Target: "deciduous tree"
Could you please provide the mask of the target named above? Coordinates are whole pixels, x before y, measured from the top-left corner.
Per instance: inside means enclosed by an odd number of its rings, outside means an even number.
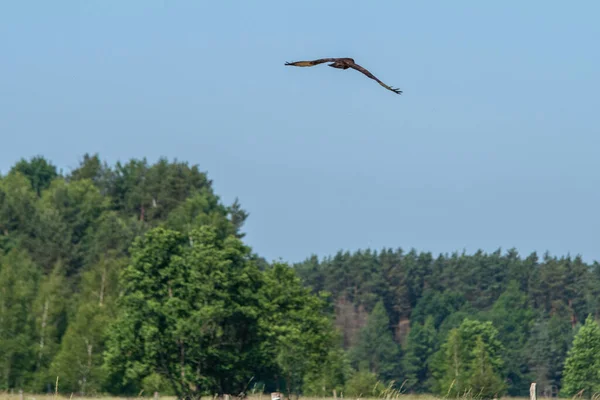
[[[572,396],[582,390],[585,397],[590,399],[593,394],[600,392],[600,327],[590,314],[583,325],[574,337],[573,345],[570,350],[567,358],[565,362],[562,393],[568,396]]]

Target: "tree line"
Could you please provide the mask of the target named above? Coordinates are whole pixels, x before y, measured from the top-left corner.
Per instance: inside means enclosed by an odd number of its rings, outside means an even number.
[[[585,264],[580,256],[553,257],[546,253],[539,257],[535,252],[523,258],[513,248],[503,254],[500,249],[489,254],[479,251],[471,255],[460,253],[433,255],[427,252],[405,251],[401,248],[337,253],[321,260],[313,256],[295,266],[296,271],[315,293],[324,290],[331,293],[330,301],[335,310],[335,324],[343,334],[343,346],[348,352],[354,368],[372,373],[371,379],[401,377],[407,390],[446,394],[453,380],[455,394],[466,389],[462,386],[481,387],[472,383],[480,379],[489,388],[515,396],[527,396],[530,382],[536,381],[538,390],[545,394],[572,394],[572,389],[563,390],[565,365],[575,337],[588,316],[598,319],[600,311],[600,263]],[[474,362],[485,363],[486,378],[475,376]],[[373,345],[372,337],[388,338]]]
[[[0,180],[0,390],[50,391],[59,375],[61,391],[87,394],[108,393],[116,395],[159,392],[189,399],[208,394],[282,390],[316,396],[331,396],[333,391],[351,396],[376,395],[388,387],[410,392],[461,395],[468,391],[477,396],[527,395],[530,381],[536,381],[543,394],[572,395],[584,388],[586,396],[600,390],[600,378],[589,371],[600,366],[600,264],[585,264],[580,257],[520,256],[515,250],[438,255],[399,248],[338,253],[320,260],[314,256],[294,265],[267,262],[244,243],[242,228],[248,214],[237,201],[224,206],[206,173],[187,163],[162,159],[153,164],[136,159],[110,166],[96,155],[85,154],[78,167],[65,175],[41,155],[18,161]]]

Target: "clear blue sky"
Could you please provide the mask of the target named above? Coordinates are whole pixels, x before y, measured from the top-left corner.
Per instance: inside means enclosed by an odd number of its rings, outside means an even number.
[[[250,214],[245,229],[248,243],[265,258],[299,261],[313,253],[322,256],[348,249],[394,247],[440,252],[516,247],[522,255],[549,250],[553,255],[580,254],[588,261],[600,259],[600,50],[600,2],[518,1],[488,2],[306,0],[302,1],[135,1],[5,1],[0,8],[0,172],[5,173],[19,158],[42,154],[65,171],[75,167],[85,152],[98,153],[110,163],[144,155],[151,163],[161,156],[197,164],[213,179],[216,192],[229,204],[237,197]],[[385,82],[405,91],[398,97],[357,72],[337,70],[323,65],[311,68],[284,67],[285,62],[325,57],[352,57]]]

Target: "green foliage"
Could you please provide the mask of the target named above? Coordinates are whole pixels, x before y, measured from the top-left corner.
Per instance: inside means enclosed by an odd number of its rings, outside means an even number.
[[[400,373],[400,346],[393,339],[388,316],[382,301],[379,301],[375,306],[370,315],[365,326],[360,330],[357,343],[350,353],[350,357],[355,368],[360,371],[368,371],[374,373],[380,380],[389,381],[398,377]]]
[[[569,352],[565,363],[563,385],[562,392],[568,396],[572,396],[582,390],[585,397],[590,398],[595,394],[600,393],[600,326],[589,314],[584,324],[575,335],[573,345]]]
[[[441,255],[434,259],[429,253],[405,252],[401,249],[384,249],[380,252],[364,250],[353,253],[341,252],[321,260],[313,256],[295,266],[305,283],[315,291],[326,290],[332,293],[331,304],[335,305],[336,325],[340,328],[344,338],[344,348],[351,352],[357,343],[358,333],[365,323],[365,309],[370,309],[374,298],[382,299],[394,331],[394,340],[405,349],[402,364],[406,367],[412,344],[408,343],[408,322],[412,328],[423,323],[429,316],[433,317],[437,343],[444,342],[453,328],[457,328],[465,318],[492,322],[499,332],[498,337],[505,346],[502,355],[509,394],[515,396],[527,396],[531,379],[537,382],[540,393],[546,395],[555,394],[561,385],[562,371],[567,352],[573,338],[573,330],[587,313],[600,314],[600,264],[587,265],[578,257],[551,257],[546,253],[541,259],[535,252],[522,259],[513,248],[503,254],[498,250],[488,255],[480,251],[472,255],[461,254]],[[419,381],[420,386],[427,385],[426,381]]]
[[[304,395],[309,396],[329,397],[334,389],[338,393],[344,392],[345,383],[349,380],[352,375],[353,371],[347,356],[339,342],[330,343],[331,347],[328,351],[324,361],[319,366],[308,371],[304,377],[302,391]]]
[[[355,372],[349,379],[346,384],[345,391],[345,397],[374,397],[375,393],[374,392],[378,382],[378,378],[376,374],[369,371],[364,370]]]
[[[452,397],[459,397],[468,392],[477,397],[489,398],[502,394],[504,387],[501,376],[503,365],[503,361],[501,357],[503,347],[498,338],[498,332],[493,326],[491,322],[482,322],[466,318],[459,327],[451,330],[448,337],[434,357],[433,374],[435,380],[434,391],[439,394],[447,394]]]
[[[103,368],[103,355],[106,345],[106,337],[109,332],[109,326],[115,317],[116,307],[116,301],[119,290],[118,274],[124,267],[127,259],[121,258],[115,258],[108,255],[102,257],[98,262],[82,275],[82,290],[79,296],[77,309],[63,337],[60,349],[50,367],[50,377],[60,376],[62,390],[88,394],[97,394],[102,391],[103,385],[106,378]]]
[[[64,269],[62,263],[57,263],[51,272],[41,283],[38,289],[36,298],[32,306],[33,315],[35,319],[35,341],[36,365],[34,371],[34,376],[31,385],[32,391],[43,391],[53,384],[55,380],[49,370],[50,365],[59,350],[62,337],[67,327],[67,299],[69,295]]]
[[[264,271],[265,284],[261,294],[261,307],[263,315],[261,324],[267,338],[263,345],[267,358],[275,361],[276,368],[285,379],[288,393],[298,392],[304,383],[308,383],[307,393],[328,392],[342,386],[347,372],[345,356],[339,347],[339,337],[334,330],[325,299],[326,293],[321,297],[313,296],[309,290],[303,287],[301,281],[293,269],[282,263],[275,263]]]
[[[20,173],[16,172],[9,175],[0,180],[0,234],[7,238],[11,235],[13,239],[19,239],[25,235],[32,229],[32,217],[35,213],[35,207],[37,199],[36,195],[26,177]],[[7,250],[9,250],[8,246],[2,246]]]
[[[163,376],[157,373],[151,373],[142,380],[141,385],[141,389],[147,394],[158,392],[162,395],[170,396],[175,395],[167,379]]]
[[[310,395],[331,395],[331,391],[383,395],[372,388],[393,383],[417,392],[438,391],[446,378],[449,348],[459,349],[461,360],[457,373],[463,386],[497,388],[504,378],[508,395],[527,397],[529,382],[536,381],[540,395],[555,395],[567,383],[565,362],[575,333],[588,314],[600,316],[600,263],[585,264],[580,257],[521,256],[513,249],[505,251],[441,254],[394,249],[343,251],[320,260],[315,255],[291,268],[282,263],[269,263],[242,244],[242,228],[248,215],[237,199],[230,205],[222,204],[206,174],[188,163],[161,159],[152,164],[143,159],[132,159],[110,166],[96,154],[85,154],[77,167],[65,176],[41,156],[20,160],[0,182],[0,388],[45,391],[53,386],[58,373],[62,389],[90,394],[104,391],[126,395],[155,391],[193,397],[201,393],[242,391],[247,385]],[[501,346],[497,349],[486,335],[468,334],[462,322],[467,318],[474,324],[492,323]],[[184,379],[181,375],[181,348],[184,352]],[[148,271],[150,275],[137,275],[131,271]]]
[[[505,362],[505,371],[508,380],[511,384],[508,389],[508,394],[514,396],[522,395],[528,391],[531,380],[528,372],[527,357],[527,342],[534,321],[535,313],[530,306],[527,296],[520,289],[517,281],[511,281],[504,292],[493,305],[491,309],[487,314],[490,319],[498,330],[498,337],[503,345],[502,357]]]
[[[167,228],[185,233],[202,226],[212,226],[216,228],[220,237],[224,238],[228,236],[237,234],[236,228],[227,218],[228,209],[218,203],[218,199],[206,191],[203,190],[186,199],[171,212],[163,225]]]
[[[50,163],[42,156],[34,156],[29,161],[22,159],[14,165],[10,172],[11,173],[21,173],[28,179],[32,188],[37,195],[40,196],[42,191],[48,188],[50,184],[58,175],[56,167]]]
[[[533,377],[537,383],[541,393],[551,394],[561,387],[563,367],[567,354],[573,339],[573,330],[570,322],[568,318],[556,313],[547,319],[541,318],[535,321],[526,347],[527,351],[526,357],[528,361],[528,365],[532,372]]]
[[[34,303],[40,275],[39,271],[24,251],[11,250],[7,255],[0,255],[0,388],[4,390],[15,387],[23,387],[29,377],[29,372],[33,370],[35,363],[35,353],[32,345],[35,331],[35,319],[29,311]]]
[[[204,173],[200,172],[197,166],[190,167],[185,163],[176,162],[170,163],[162,157],[159,161],[150,167],[145,159],[139,160],[131,160],[125,164],[117,163],[111,175],[111,184],[109,190],[115,208],[137,216],[139,220],[154,223],[165,219],[171,211],[193,194],[208,190],[212,196],[211,183]]]
[[[477,335],[475,346],[472,352],[472,360],[469,366],[470,375],[468,381],[468,387],[472,390],[476,397],[491,398],[496,398],[504,391],[505,387],[504,383],[498,372],[500,368],[499,358],[494,358],[489,349],[487,344],[483,340],[483,336]]]
[[[447,317],[460,310],[466,302],[463,296],[459,293],[448,290],[442,293],[429,289],[424,292],[422,297],[420,298],[411,314],[411,322],[423,324],[428,317],[432,317],[434,326],[437,330]]]
[[[416,323],[412,326],[408,337],[407,350],[403,362],[403,368],[407,380],[406,385],[409,390],[420,392],[425,392],[430,390],[431,372],[429,366],[431,356],[437,351],[438,347],[437,337],[434,322],[434,317],[430,315],[426,319],[424,324]]]
[[[68,181],[89,180],[93,182],[103,195],[106,195],[111,185],[112,171],[106,162],[102,162],[98,154],[90,155],[86,153],[83,157],[83,159],[78,167],[73,170],[66,178]]]
[[[255,366],[261,364],[259,317],[259,291],[262,283],[259,269],[247,259],[248,249],[236,238],[219,239],[214,228],[202,227],[190,232],[189,238],[176,231],[155,228],[136,241],[132,250],[132,263],[125,268],[122,280],[123,294],[119,301],[120,306],[119,315],[111,330],[106,359],[108,371],[112,374],[122,374],[125,381],[140,380],[153,373],[158,373],[169,381],[178,397],[197,398],[213,389],[223,393],[241,392],[251,377]]]
[[[205,200],[204,206],[195,212],[194,218],[203,222],[185,221],[192,227],[202,224],[216,226],[223,238],[230,234],[241,235],[238,231],[247,215],[237,202],[231,207],[223,206],[212,191],[210,180],[195,166],[189,167],[184,163],[170,163],[163,159],[153,165],[136,159],[112,169],[96,155],[85,155],[80,165],[67,176],[60,175],[54,166],[40,156],[18,162],[5,177],[0,177],[0,256],[12,261],[0,269],[0,275],[7,286],[0,297],[0,302],[6,306],[0,310],[4,319],[0,319],[0,388],[20,388],[43,391],[54,385],[57,373],[61,376],[61,387],[87,393],[118,387],[101,367],[104,362],[103,352],[109,323],[113,321],[116,309],[114,301],[118,295],[119,274],[129,258],[129,248],[133,241],[152,227],[166,223],[172,212],[197,195]],[[140,388],[141,382],[137,381],[132,385],[123,387],[126,392]],[[146,215],[141,221],[138,200],[146,207]]]
[[[37,225],[29,247],[30,251],[42,265],[51,265],[60,260],[66,261],[67,269],[67,274],[71,274],[82,267],[84,257],[89,245],[87,240],[92,230],[96,227],[98,220],[104,211],[108,208],[109,202],[89,180],[82,180],[71,183],[67,183],[64,179],[56,179],[43,194],[38,207],[40,214],[47,222]],[[60,239],[55,236],[60,233]]]

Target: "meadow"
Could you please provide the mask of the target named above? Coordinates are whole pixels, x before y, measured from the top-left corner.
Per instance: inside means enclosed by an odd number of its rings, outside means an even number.
[[[22,397],[17,391],[11,393],[9,392],[0,393],[0,400],[83,400],[87,399],[106,400],[122,400],[145,399],[154,398],[150,395],[142,395],[135,397],[87,396],[81,396],[74,394],[43,394],[23,393]],[[428,394],[394,394],[396,395],[385,397],[358,397],[362,400],[402,399],[403,400],[435,400],[445,398]],[[339,400],[343,396],[333,397],[325,397],[299,396],[304,400]],[[270,400],[270,394],[256,394],[247,396],[247,400]],[[517,397],[503,396],[502,399],[511,400],[528,400],[528,397]],[[159,400],[177,400],[176,396],[159,396]],[[211,400],[215,398],[207,396],[200,400]],[[291,396],[294,400],[297,397]]]

